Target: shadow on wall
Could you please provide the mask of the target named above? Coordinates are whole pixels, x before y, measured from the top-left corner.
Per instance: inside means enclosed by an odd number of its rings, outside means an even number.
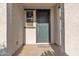
[[[65,53],[62,53],[59,46],[53,45],[51,45],[51,47],[53,50],[54,51],[48,50],[43,52],[40,56],[69,56]]]
[[[24,27],[23,34],[23,44],[26,44],[26,27]]]
[[[11,56],[16,56],[21,53],[24,48],[23,48],[25,44],[24,44]]]

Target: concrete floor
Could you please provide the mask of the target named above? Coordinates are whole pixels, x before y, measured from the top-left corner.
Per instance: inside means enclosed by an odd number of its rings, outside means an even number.
[[[55,45],[50,45],[42,44],[39,44],[35,45],[26,45],[15,53],[15,55],[20,56],[58,56],[62,55],[61,51],[59,46]]]

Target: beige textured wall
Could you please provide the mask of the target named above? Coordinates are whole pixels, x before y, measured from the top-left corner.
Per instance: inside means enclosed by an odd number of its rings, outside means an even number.
[[[7,40],[8,38],[7,42],[8,50],[7,48],[9,55],[11,55],[19,48],[20,48],[23,43],[23,28],[24,30],[23,22],[24,24],[23,20],[24,18],[23,13],[23,9],[21,5],[17,4],[8,4],[8,16],[7,14],[8,18],[8,36]]]
[[[65,12],[64,10],[65,14],[65,50],[67,51],[65,51],[67,55],[79,55],[79,45],[78,47],[79,43],[79,4],[74,4],[76,3],[72,4],[74,3],[71,4],[71,3],[67,4],[64,4]]]
[[[6,42],[7,44],[7,22],[6,9],[6,3],[0,3],[0,55],[4,52],[1,51],[2,48],[4,50],[7,46]]]
[[[60,33],[60,20],[59,16],[60,12],[59,13],[58,6],[60,5],[57,4],[54,8],[54,41],[57,45],[61,46]]]
[[[0,3],[0,45],[4,45],[3,44],[6,40],[6,35],[7,29],[7,25],[6,12],[6,4],[4,3]]]

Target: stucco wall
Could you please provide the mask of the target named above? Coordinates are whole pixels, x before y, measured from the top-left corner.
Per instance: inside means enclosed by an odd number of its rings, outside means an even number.
[[[50,30],[50,35],[51,39],[50,37],[51,41],[51,44],[54,44],[55,43],[54,38],[54,25],[55,27],[54,20],[55,20],[54,15],[54,8],[51,8],[50,11],[50,23],[51,29],[50,27],[51,32]]]
[[[7,23],[6,10],[6,3],[0,3],[0,55],[4,55],[6,53],[3,53],[3,49],[4,51],[7,46],[6,42],[7,44]]]
[[[57,4],[54,8],[54,42],[59,46],[61,46],[61,42],[60,33],[60,14],[59,16],[60,13],[58,8],[59,4]]]
[[[23,42],[23,28],[24,30],[23,22],[24,24],[23,20],[24,18],[23,13],[23,9],[21,5],[17,4],[8,4],[8,10],[7,8],[8,14],[7,12],[8,19],[7,17],[8,21],[7,20],[8,24],[7,22],[8,26],[8,36],[7,40],[8,38],[7,42],[8,50],[7,48],[9,55],[12,55],[16,50],[22,46]]]
[[[72,4],[74,3],[70,4],[72,3],[68,4],[64,4],[65,20],[65,51],[67,55],[79,55],[79,45],[78,47],[79,43],[79,4],[74,4],[76,3]]]

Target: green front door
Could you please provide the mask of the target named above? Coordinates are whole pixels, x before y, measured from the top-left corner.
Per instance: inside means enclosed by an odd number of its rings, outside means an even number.
[[[36,10],[36,15],[37,19],[36,17],[37,22],[36,35],[37,39],[36,40],[37,43],[49,43],[50,39],[49,41],[49,27],[50,15],[50,10],[44,10],[40,9],[42,10]]]

